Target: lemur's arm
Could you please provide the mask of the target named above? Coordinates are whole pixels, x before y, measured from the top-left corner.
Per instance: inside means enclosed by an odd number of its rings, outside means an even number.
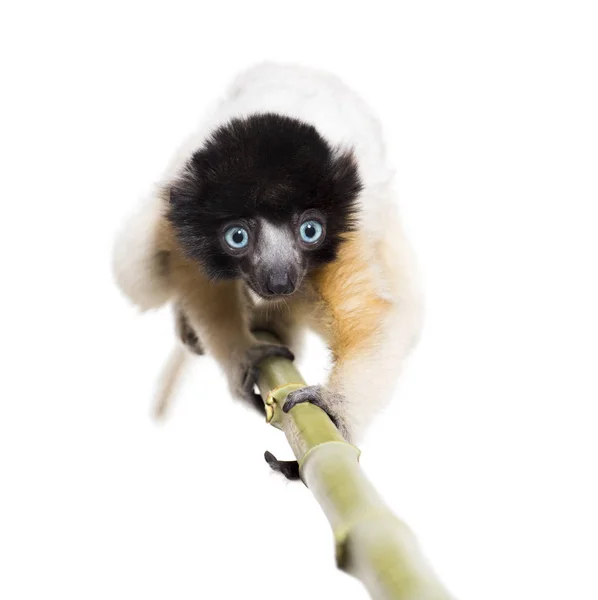
[[[335,321],[336,334],[331,344],[333,355],[333,366],[327,385],[321,389],[323,406],[331,416],[345,437],[350,441],[356,441],[374,416],[390,399],[397,379],[400,373],[402,360],[409,349],[400,343],[402,339],[409,339],[411,324],[403,318],[397,306],[379,300],[368,307],[372,312],[371,317],[366,314],[360,314],[357,320],[345,313],[338,315]]]
[[[259,409],[263,411],[263,403],[260,397],[254,393],[254,386],[258,375],[257,366],[264,357],[276,355],[292,359],[292,354],[284,347],[257,341],[251,333],[248,304],[242,289],[242,284],[238,280],[212,281],[193,263],[174,251],[170,261],[171,274],[178,305],[185,315],[192,329],[197,335],[199,344],[204,351],[215,358],[227,376],[231,392],[247,400]]]
[[[299,402],[308,401],[318,405],[330,415],[346,438],[354,442],[377,411],[389,400],[401,369],[403,360],[416,341],[421,326],[419,299],[415,294],[407,275],[393,259],[390,266],[386,260],[384,248],[378,255],[369,256],[357,237],[343,246],[336,261],[322,270],[313,281],[328,314],[328,319],[324,319],[322,334],[326,336],[332,353],[333,368],[326,386],[312,386],[292,393],[289,397],[285,410]]]

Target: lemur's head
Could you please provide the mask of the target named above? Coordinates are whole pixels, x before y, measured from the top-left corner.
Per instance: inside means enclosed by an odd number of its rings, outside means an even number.
[[[199,261],[210,277],[217,279],[242,277],[257,294],[265,299],[292,294],[300,285],[306,273],[313,268],[333,260],[344,235],[356,228],[356,200],[361,188],[357,166],[351,152],[343,152],[333,149],[312,126],[297,120],[273,114],[260,114],[243,119],[235,119],[215,131],[202,147],[191,157],[182,176],[171,186],[168,217],[182,247],[189,257]]]

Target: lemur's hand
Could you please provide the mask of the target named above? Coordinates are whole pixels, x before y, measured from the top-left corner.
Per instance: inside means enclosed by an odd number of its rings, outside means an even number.
[[[299,403],[308,402],[320,408],[326,413],[345,439],[349,441],[349,435],[347,426],[343,417],[343,407],[344,399],[341,395],[332,393],[323,386],[317,385],[315,386],[308,386],[294,391],[289,394],[282,408],[283,412],[288,412]]]
[[[260,395],[255,393],[254,389],[259,377],[259,365],[264,359],[275,356],[294,360],[294,355],[287,347],[274,344],[261,343],[253,345],[244,353],[234,374],[234,382],[233,387],[235,392],[242,398],[254,406],[263,413],[265,409],[263,401]]]

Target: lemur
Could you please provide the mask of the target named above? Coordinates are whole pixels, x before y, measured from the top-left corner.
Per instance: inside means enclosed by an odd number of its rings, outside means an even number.
[[[316,70],[291,65],[263,64],[243,72],[178,152],[155,189],[126,224],[116,242],[114,258],[115,275],[120,288],[142,311],[172,303],[181,353],[209,354],[217,360],[227,377],[231,392],[264,412],[263,402],[255,390],[259,362],[271,355],[293,358],[306,328],[318,333],[330,349],[332,367],[327,383],[292,391],[282,409],[287,411],[300,402],[311,402],[325,411],[347,440],[355,443],[374,414],[390,397],[405,358],[416,342],[421,326],[421,297],[411,249],[399,223],[392,173],[387,164],[380,126],[362,99],[336,77]],[[269,465],[291,478],[297,477],[297,468],[268,456]],[[281,345],[259,342],[252,332],[265,329],[278,335]]]

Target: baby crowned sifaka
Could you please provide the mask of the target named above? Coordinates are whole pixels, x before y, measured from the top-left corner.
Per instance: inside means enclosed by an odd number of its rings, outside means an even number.
[[[347,440],[355,442],[374,413],[390,398],[403,362],[419,335],[422,314],[419,289],[411,251],[399,224],[391,171],[386,164],[381,128],[363,101],[337,78],[313,69],[265,63],[239,75],[220,103],[176,155],[154,192],[128,221],[116,242],[114,261],[116,280],[125,294],[144,311],[172,302],[181,353],[208,353],[218,361],[227,376],[232,393],[264,411],[263,402],[254,391],[259,361],[274,354],[291,358],[307,328],[321,336],[331,351],[333,366],[327,383],[298,390],[289,395],[283,410],[305,401],[323,408]],[[284,346],[259,342],[251,331],[274,331]],[[297,468],[271,458],[270,465],[290,477],[297,477]]]

